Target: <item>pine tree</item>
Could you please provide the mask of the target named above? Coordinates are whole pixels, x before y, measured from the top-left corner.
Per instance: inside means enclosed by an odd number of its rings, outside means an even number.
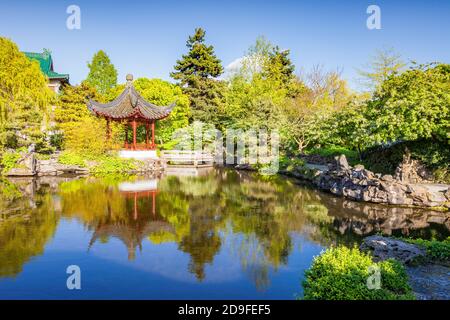
[[[179,81],[184,93],[189,95],[193,119],[206,122],[213,122],[216,120],[217,110],[222,100],[221,92],[223,87],[220,81],[215,79],[223,73],[223,68],[220,61],[215,55],[213,46],[205,44],[205,31],[201,28],[197,28],[193,36],[189,36],[186,45],[189,50],[187,54],[183,55],[182,59],[178,60],[174,68],[176,71],[171,73],[171,77]]]
[[[270,64],[278,68],[279,76],[281,81],[285,86],[289,86],[295,78],[294,72],[295,68],[289,56],[291,50],[280,50],[278,46],[275,46],[270,54]]]
[[[88,84],[96,88],[99,93],[104,94],[113,87],[117,85],[117,71],[114,66],[111,62],[108,56],[104,51],[100,50],[94,55],[91,63],[87,63],[90,70],[86,81]]]

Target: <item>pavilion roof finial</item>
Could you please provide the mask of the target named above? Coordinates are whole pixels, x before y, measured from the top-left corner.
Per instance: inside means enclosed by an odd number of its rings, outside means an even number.
[[[127,85],[131,85],[133,81],[133,75],[131,74],[127,74],[126,77]]]

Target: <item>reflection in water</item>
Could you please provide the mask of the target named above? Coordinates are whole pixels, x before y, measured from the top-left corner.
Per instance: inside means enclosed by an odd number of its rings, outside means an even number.
[[[361,236],[378,232],[441,238],[449,236],[450,220],[448,213],[408,208],[397,208],[353,202],[333,197],[297,184],[282,177],[259,178],[251,173],[212,169],[197,176],[136,177],[123,181],[111,178],[61,178],[17,179],[0,181],[0,277],[10,277],[20,274],[24,265],[33,257],[45,254],[45,246],[53,236],[62,218],[83,224],[90,235],[90,240],[84,245],[89,249],[95,246],[100,249],[113,238],[118,239],[127,247],[128,261],[134,261],[137,251],[142,252],[144,242],[156,246],[171,243],[176,245],[177,250],[189,256],[188,270],[200,282],[207,279],[206,266],[215,264],[215,259],[227,243],[231,249],[233,258],[239,260],[242,271],[260,291],[267,289],[271,283],[271,273],[288,264],[293,251],[302,249],[294,247],[294,236],[301,236],[309,242],[324,246],[339,243],[350,244],[359,242]]]

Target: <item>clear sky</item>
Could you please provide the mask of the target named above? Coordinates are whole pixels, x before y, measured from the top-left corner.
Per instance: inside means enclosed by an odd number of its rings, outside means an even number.
[[[184,1],[167,0],[163,1],[98,1],[70,0],[10,1],[0,0],[0,36],[5,36],[16,42],[22,51],[40,51],[45,47],[52,51],[56,71],[70,74],[72,84],[78,83],[86,77],[88,72],[87,63],[98,49],[106,50],[119,72],[119,82],[124,82],[126,73],[132,73],[136,77],[160,78],[171,81],[169,74],[178,58],[186,51],[185,43],[188,36],[199,25],[207,31],[207,43],[214,45],[216,53],[225,66],[242,56],[259,35],[263,35],[273,43],[291,51],[291,57],[298,71],[310,69],[314,64],[321,64],[328,69],[342,68],[344,76],[354,88],[357,75],[355,69],[364,65],[376,49],[392,47],[408,61],[428,62],[437,61],[450,63],[450,0],[407,1],[399,0],[380,1],[347,0],[247,1],[198,1],[194,0]],[[381,30],[369,30],[366,26],[367,17],[366,8],[372,4],[378,5],[381,10]],[[70,30],[66,27],[67,7],[73,4],[81,8],[81,30]]]

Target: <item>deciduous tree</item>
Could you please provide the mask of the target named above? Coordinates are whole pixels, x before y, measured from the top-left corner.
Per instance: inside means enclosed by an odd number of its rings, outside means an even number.
[[[41,71],[38,62],[32,62],[19,50],[16,44],[5,38],[0,37],[0,148],[5,146],[14,148],[25,145],[42,142],[45,133],[41,130],[43,122],[48,114],[50,103],[53,96],[52,92],[47,87],[47,79]]]
[[[92,61],[89,64],[88,62],[89,72],[86,82],[95,88],[96,88],[99,93],[104,94],[113,87],[117,85],[117,71],[114,66],[111,62],[109,57],[103,50],[99,50],[93,57]]]

